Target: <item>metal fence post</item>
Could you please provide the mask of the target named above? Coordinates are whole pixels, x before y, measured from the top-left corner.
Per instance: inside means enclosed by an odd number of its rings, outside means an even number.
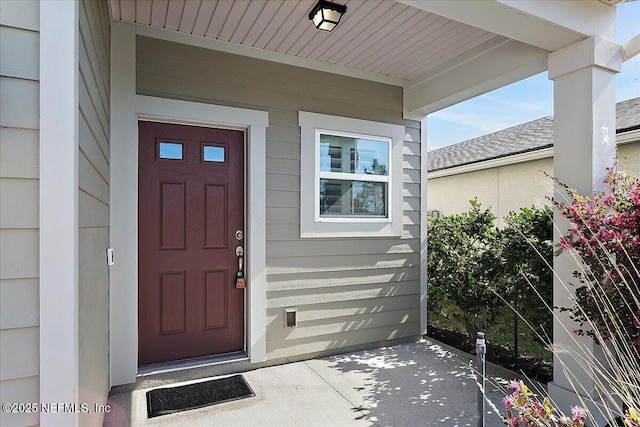
[[[519,315],[518,313],[519,291],[518,280],[516,280],[514,286],[514,348],[514,370],[517,371],[519,370],[519,324],[518,320]]]
[[[485,423],[484,421],[485,415],[485,402],[484,395],[485,389],[486,369],[485,356],[486,352],[485,337],[485,332],[477,332],[476,346],[477,362],[477,380],[478,384],[477,397],[477,427],[484,427]]]

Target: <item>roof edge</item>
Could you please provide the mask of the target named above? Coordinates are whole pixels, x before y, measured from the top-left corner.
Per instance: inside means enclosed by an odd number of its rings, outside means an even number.
[[[489,160],[485,160],[480,162],[471,163],[461,166],[457,166],[436,171],[427,171],[427,179],[432,179],[472,172],[498,167],[513,165],[526,162],[548,158],[553,156],[553,147],[548,147],[543,149],[539,149],[518,154],[501,157]]]

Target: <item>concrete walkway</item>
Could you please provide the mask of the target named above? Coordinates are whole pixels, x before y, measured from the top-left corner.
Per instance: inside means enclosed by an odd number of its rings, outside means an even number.
[[[110,396],[111,412],[105,421],[105,426],[272,426],[276,427],[301,426],[447,426],[476,426],[476,387],[471,365],[473,359],[468,355],[431,339],[418,342],[257,369],[242,374],[255,392],[256,397],[216,405],[200,409],[148,419],[146,413],[145,389]],[[489,398],[502,412],[503,387],[508,379],[519,378],[515,373],[487,363],[492,382],[486,386]],[[504,424],[487,403],[486,427],[496,427]]]

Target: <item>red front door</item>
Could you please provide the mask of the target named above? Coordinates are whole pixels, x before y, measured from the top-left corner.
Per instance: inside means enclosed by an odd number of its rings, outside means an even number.
[[[236,288],[235,281],[238,268],[237,246],[244,246],[244,135],[241,131],[139,121],[139,128],[139,350],[139,365],[244,350],[244,290]]]

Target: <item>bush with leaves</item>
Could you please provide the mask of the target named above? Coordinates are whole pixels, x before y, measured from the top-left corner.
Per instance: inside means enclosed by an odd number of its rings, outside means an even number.
[[[505,227],[500,231],[494,225],[495,216],[487,209],[483,210],[477,199],[472,199],[469,212],[430,219],[428,227],[428,309],[440,311],[461,319],[469,336],[474,339],[476,330],[488,330],[488,326],[497,319],[502,319],[501,323],[509,324],[512,315],[509,307],[503,300],[514,302],[514,288],[518,287],[516,306],[520,314],[532,325],[536,327],[536,333],[544,337],[552,331],[552,316],[547,308],[552,304],[552,272],[550,268],[553,256],[553,225],[551,208],[523,208],[518,212],[511,212],[505,218]]]
[[[495,292],[495,286],[500,268],[499,246],[497,239],[497,231],[493,224],[495,217],[488,208],[483,210],[477,199],[471,199],[471,210],[464,213],[432,218],[428,222],[428,253],[427,268],[429,309],[440,309],[445,307],[464,324],[468,336],[474,339],[477,332],[485,329],[494,319],[500,304]]]
[[[626,340],[640,352],[640,178],[632,176],[627,173],[610,170],[607,180],[608,190],[591,197],[581,196],[574,190],[564,186],[569,196],[569,203],[554,203],[562,215],[570,220],[573,225],[568,234],[560,239],[561,250],[571,250],[579,258],[582,269],[573,273],[580,283],[575,292],[575,305],[570,308],[564,308],[579,325],[575,332],[580,335],[588,335],[598,340]]]
[[[582,406],[575,406],[571,408],[571,417],[557,414],[557,410],[553,406],[549,399],[545,397],[541,402],[534,393],[530,391],[523,381],[513,380],[509,382],[508,389],[510,393],[502,399],[503,404],[506,409],[504,419],[504,423],[512,427],[544,427],[548,426],[567,427],[584,427],[584,422],[587,417],[587,412]]]
[[[519,313],[533,327],[537,335],[541,336],[550,335],[553,329],[553,317],[548,308],[553,305],[553,273],[550,267],[553,263],[553,210],[548,205],[541,208],[521,208],[519,212],[510,212],[505,218],[505,226],[500,232],[500,243],[503,262],[502,279],[504,283],[503,290],[505,299],[510,295],[514,295],[517,287],[517,297],[511,299]]]
[[[592,425],[599,425],[600,419],[611,420],[610,426],[640,427],[640,184],[640,178],[611,169],[607,178],[608,191],[599,193],[592,197],[580,195],[568,186],[558,183],[567,193],[567,202],[553,202],[561,214],[572,222],[572,228],[559,240],[560,252],[569,251],[576,261],[579,269],[573,274],[578,280],[572,307],[563,308],[559,311],[569,311],[570,317],[580,323],[574,334],[591,336],[598,343],[607,343],[595,354],[590,343],[572,338],[569,343],[548,343],[556,353],[575,359],[579,370],[590,378],[588,389],[574,379],[582,373],[570,371],[576,366],[559,362],[557,366],[569,381],[583,407],[590,402],[587,395],[600,401],[587,412],[581,408],[571,408],[572,416],[554,419],[555,409],[547,397],[540,403],[533,394],[513,380],[509,388],[510,393],[503,401],[506,410],[503,419],[506,424],[516,426],[581,426],[587,417]],[[560,279],[559,283],[568,293],[572,284]],[[559,325],[567,330],[571,328],[554,313]]]

